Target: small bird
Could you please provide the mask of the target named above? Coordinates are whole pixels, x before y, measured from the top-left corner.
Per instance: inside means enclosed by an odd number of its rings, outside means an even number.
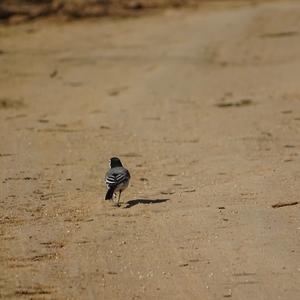
[[[119,195],[117,203],[118,207],[122,191],[126,189],[128,186],[130,178],[130,174],[128,170],[125,168],[123,166],[120,159],[116,157],[112,157],[110,160],[110,168],[107,172],[105,176],[105,182],[107,186],[107,192],[105,198],[105,200],[112,200],[114,195],[119,191]]]

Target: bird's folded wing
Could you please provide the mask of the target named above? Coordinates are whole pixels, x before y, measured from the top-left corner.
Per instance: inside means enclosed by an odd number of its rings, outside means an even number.
[[[110,185],[118,185],[128,180],[128,176],[127,172],[124,172],[120,173],[115,173],[109,174],[106,178],[106,183]]]

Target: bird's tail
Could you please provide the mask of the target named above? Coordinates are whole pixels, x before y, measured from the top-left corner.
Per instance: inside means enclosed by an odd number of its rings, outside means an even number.
[[[111,188],[110,186],[106,194],[105,199],[106,200],[112,200],[114,192],[116,187],[115,186],[111,186]]]

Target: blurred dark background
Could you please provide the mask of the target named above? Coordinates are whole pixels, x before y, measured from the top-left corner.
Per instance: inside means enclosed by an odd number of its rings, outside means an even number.
[[[0,21],[11,24],[20,23],[42,17],[56,15],[69,18],[98,17],[108,15],[123,16],[136,14],[143,10],[148,10],[161,8],[171,6],[178,7],[186,5],[196,5],[204,0],[2,0],[0,3]]]

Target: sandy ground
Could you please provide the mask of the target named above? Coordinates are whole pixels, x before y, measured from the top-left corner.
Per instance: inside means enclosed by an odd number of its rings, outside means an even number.
[[[300,167],[299,159],[300,139],[300,4],[297,0],[255,5],[216,4],[197,10],[168,10],[153,16],[123,20],[84,21],[73,23],[44,21],[12,27],[0,27],[0,139],[1,186],[0,213],[0,299],[281,299],[300,300],[300,223],[299,219]],[[103,178],[108,166],[108,159],[117,154],[132,173],[131,187],[124,192],[122,206],[118,208],[103,200],[105,189]],[[296,204],[278,208],[271,207],[278,202]]]

